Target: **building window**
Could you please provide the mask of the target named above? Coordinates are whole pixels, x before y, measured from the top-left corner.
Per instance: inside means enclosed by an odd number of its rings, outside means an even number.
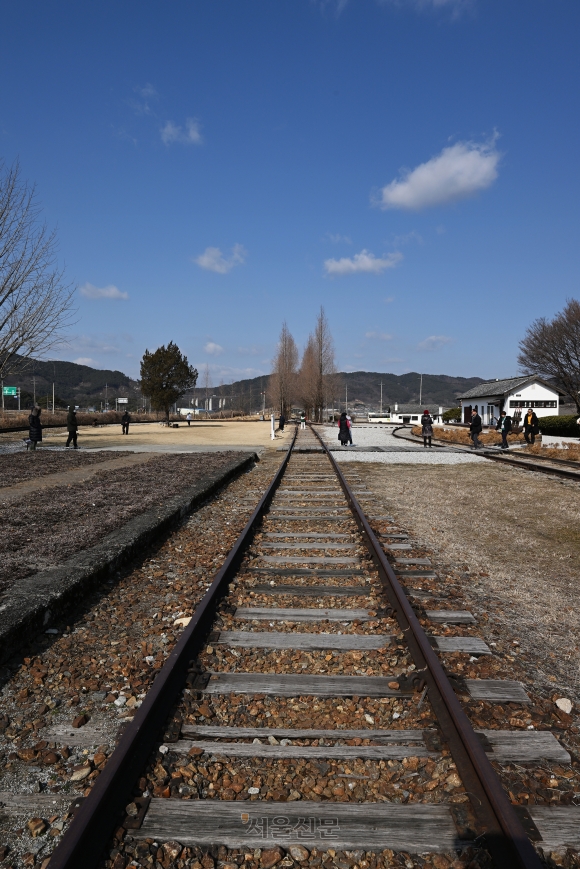
[[[510,400],[509,405],[510,409],[521,408],[526,408],[526,409],[530,407],[535,408],[557,408],[557,401],[529,401],[525,402],[520,400]]]

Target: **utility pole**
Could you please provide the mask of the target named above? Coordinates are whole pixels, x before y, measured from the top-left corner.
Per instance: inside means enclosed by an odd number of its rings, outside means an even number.
[[[108,411],[108,385],[106,382],[105,397],[105,411]]]
[[[346,383],[345,388],[345,411],[348,415],[348,386]]]
[[[383,407],[383,383],[381,380],[380,389],[380,413],[382,417]]]
[[[420,376],[420,388],[419,405],[423,404],[422,403],[422,373]]]
[[[35,377],[34,374],[32,379],[33,381],[33,404],[36,405],[36,400],[35,381]]]
[[[52,389],[52,412],[54,416],[55,410],[55,385],[53,380]]]

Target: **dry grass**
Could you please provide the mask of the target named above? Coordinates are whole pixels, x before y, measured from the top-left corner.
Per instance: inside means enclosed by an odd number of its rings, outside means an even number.
[[[121,424],[121,417],[125,411],[102,413],[77,412],[77,425],[82,426],[93,425],[96,419],[98,425]],[[20,429],[28,427],[30,410],[18,412],[0,413],[0,429]],[[57,410],[54,414],[43,409],[41,413],[41,421],[44,426],[66,426],[67,411]],[[140,413],[130,412],[131,417],[134,422],[160,421],[164,414],[152,413]],[[180,419],[172,415],[171,418]]]
[[[481,464],[449,466],[427,465],[389,465],[352,463],[349,467],[359,473],[382,498],[386,512],[391,514],[417,539],[422,540],[433,553],[436,566],[444,575],[446,566],[462,573],[468,607],[476,616],[488,614],[492,625],[509,643],[518,639],[532,663],[529,669],[529,678],[543,684],[553,681],[580,698],[580,517],[578,484],[487,462]]]
[[[555,447],[545,447],[540,444],[535,444],[526,448],[525,452],[544,457],[562,459],[570,461],[580,462],[580,443],[562,443],[561,448]]]
[[[469,437],[468,429],[463,428],[445,429],[437,427],[434,430],[434,439],[451,443],[455,443],[469,446],[473,443]],[[501,435],[495,431],[479,434],[479,441],[483,444],[492,446],[501,445]],[[508,435],[508,443],[521,443],[525,440],[523,434],[514,434]],[[422,437],[422,431],[421,426],[414,426],[412,430],[412,434]]]

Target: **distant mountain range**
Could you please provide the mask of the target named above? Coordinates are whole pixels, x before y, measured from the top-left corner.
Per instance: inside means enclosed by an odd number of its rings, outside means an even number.
[[[72,403],[84,408],[91,407],[98,409],[107,401],[114,407],[114,398],[127,397],[131,409],[142,405],[142,398],[138,382],[119,371],[100,370],[70,362],[56,361],[33,361],[5,380],[5,386],[19,386],[22,391],[22,407],[31,403],[34,397],[43,404],[48,396],[52,402],[52,384],[55,383],[55,395],[62,405]],[[341,405],[345,402],[347,388],[349,408],[379,409],[382,382],[384,409],[395,404],[419,404],[419,396],[425,407],[456,406],[456,397],[484,381],[478,377],[454,377],[447,375],[423,375],[421,388],[420,374],[413,372],[401,375],[376,372],[359,371],[337,374],[338,390]],[[214,396],[228,397],[227,406],[254,412],[262,409],[263,395],[266,391],[266,407],[270,402],[268,394],[270,375],[241,380],[225,385],[201,385],[201,373],[196,387],[183,399],[188,405],[191,398],[203,399]],[[16,407],[14,400],[5,399],[6,407]],[[214,400],[214,410],[218,403]]]
[[[20,387],[22,395],[21,405],[24,409],[35,400],[45,405],[47,396],[52,403],[52,391],[54,382],[56,405],[74,404],[84,408],[91,407],[98,409],[108,400],[110,406],[114,407],[114,398],[119,397],[128,397],[133,407],[141,406],[142,398],[138,382],[119,371],[100,370],[84,365],[62,361],[28,361],[22,360],[19,369],[6,378],[3,385]],[[5,407],[16,407],[16,402],[5,398]]]

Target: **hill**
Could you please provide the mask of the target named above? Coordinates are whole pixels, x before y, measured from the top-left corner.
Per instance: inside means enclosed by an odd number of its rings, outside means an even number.
[[[138,382],[119,371],[101,370],[71,362],[57,361],[32,361],[25,365],[23,360],[21,367],[5,381],[5,385],[18,386],[22,391],[22,408],[28,407],[34,398],[44,405],[47,395],[52,402],[52,385],[54,381],[57,406],[73,403],[83,408],[94,407],[98,410],[107,400],[112,408],[116,397],[129,397],[129,409],[135,409],[143,404]],[[348,403],[351,408],[379,410],[381,381],[383,385],[383,408],[400,404],[419,404],[420,374],[413,372],[401,375],[376,372],[359,371],[336,374],[337,390],[334,401],[343,405],[348,387]],[[197,387],[185,396],[182,404],[188,404],[192,397],[202,401],[207,397],[214,397],[213,410],[218,408],[217,398],[227,398],[227,410],[232,407],[250,412],[257,412],[263,407],[263,394],[266,393],[266,408],[272,402],[268,395],[270,375],[240,380],[224,385],[200,386],[201,374]],[[421,400],[425,407],[456,406],[456,396],[482,382],[482,378],[474,377],[470,378],[425,374],[423,380]],[[16,408],[15,400],[5,399],[6,408]]]
[[[142,398],[138,382],[119,371],[100,370],[84,365],[63,361],[28,361],[22,360],[18,368],[5,381],[5,386],[18,386],[21,390],[21,404],[23,408],[29,406],[35,398],[41,404],[46,404],[46,396],[52,403],[52,388],[55,383],[56,406],[73,403],[83,408],[94,407],[98,409],[107,400],[114,409],[114,398],[119,397],[128,397],[132,407],[141,406]],[[15,400],[5,399],[6,408],[16,407]]]

